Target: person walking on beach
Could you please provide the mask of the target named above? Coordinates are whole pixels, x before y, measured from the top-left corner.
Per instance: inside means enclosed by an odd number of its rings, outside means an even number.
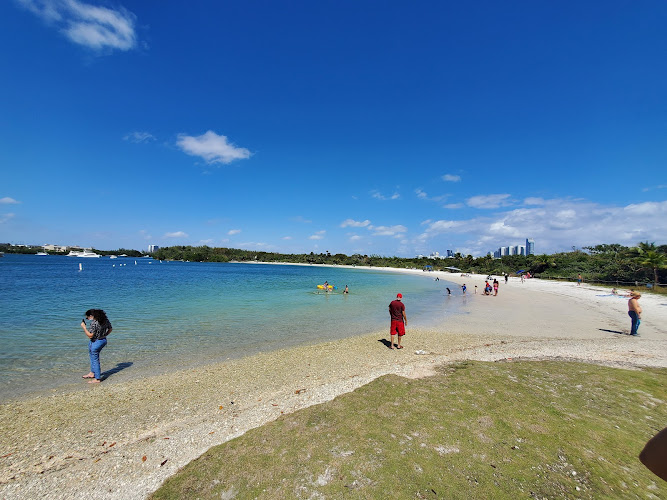
[[[582,279],[582,275],[580,274],[578,274],[577,281],[577,286],[581,286]]]
[[[641,322],[641,317],[642,309],[637,300],[642,296],[639,292],[633,292],[631,293],[631,297],[628,302],[628,307],[629,309],[628,314],[631,318],[631,330],[630,335],[634,336],[638,336],[638,328]]]
[[[493,283],[494,296],[497,296],[498,292],[499,284],[498,280],[494,278]]]
[[[508,277],[509,277],[507,273],[504,274],[505,281],[506,285],[508,282]]]
[[[107,336],[112,332],[112,326],[103,310],[99,309],[91,309],[85,312],[85,318],[81,323],[82,328],[89,339],[89,349],[90,365],[91,371],[82,378],[89,379],[89,383],[101,383],[101,372],[99,356],[100,352],[107,344]],[[91,320],[88,329],[86,325],[85,319]]]
[[[398,335],[398,340],[397,349],[402,349],[403,347],[401,344],[402,338],[405,334],[405,326],[407,326],[407,317],[405,311],[405,306],[402,302],[402,294],[398,292],[396,299],[389,304],[389,311],[391,320],[390,329],[390,349],[395,349],[394,345],[395,336]]]

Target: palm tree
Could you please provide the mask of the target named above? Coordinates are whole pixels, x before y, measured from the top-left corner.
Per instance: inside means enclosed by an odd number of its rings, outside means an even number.
[[[665,255],[658,252],[654,250],[647,250],[642,252],[640,263],[643,266],[653,269],[654,275],[654,288],[658,286],[658,270],[667,267],[667,258]]]

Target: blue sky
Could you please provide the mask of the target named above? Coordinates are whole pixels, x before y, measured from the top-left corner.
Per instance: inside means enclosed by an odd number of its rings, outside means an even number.
[[[333,252],[407,256],[452,250],[477,256],[533,237],[538,254],[603,243],[667,242],[667,3],[656,0],[641,2],[479,2],[309,1],[178,2],[65,0],[14,0],[0,3],[0,205],[0,242],[145,249],[149,245],[208,245],[283,252]]]

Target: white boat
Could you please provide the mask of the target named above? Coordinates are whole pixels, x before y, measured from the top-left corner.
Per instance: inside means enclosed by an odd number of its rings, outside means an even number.
[[[115,259],[118,257],[115,255],[110,255],[110,257],[109,255],[110,259]]]
[[[102,257],[100,255],[86,249],[87,250],[81,251],[70,251],[68,255],[66,256],[75,257],[96,258]]]
[[[39,252],[34,255],[36,255],[41,256],[45,256],[49,254],[45,252]]]

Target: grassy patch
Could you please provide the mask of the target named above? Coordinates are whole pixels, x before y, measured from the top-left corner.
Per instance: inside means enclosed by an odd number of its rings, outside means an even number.
[[[643,467],[637,457],[646,441],[667,423],[667,369],[624,370],[577,363],[528,361],[507,363],[467,362],[443,367],[438,375],[416,381],[388,375],[330,402],[290,414],[209,451],[177,473],[152,495],[152,499],[212,498],[444,498],[667,498],[667,484]]]

